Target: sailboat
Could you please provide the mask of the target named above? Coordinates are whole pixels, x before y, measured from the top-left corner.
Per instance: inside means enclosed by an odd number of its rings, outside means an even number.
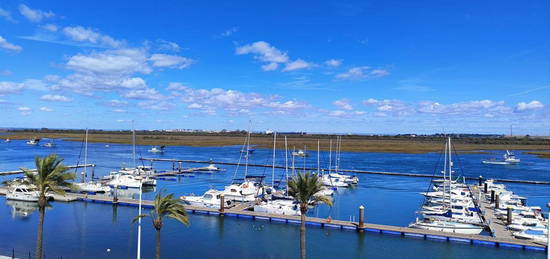
[[[469,205],[469,201],[473,201],[469,192],[463,191],[462,186],[456,186],[453,182],[452,177],[453,169],[451,140],[450,136],[445,146],[445,160],[443,174],[443,182],[437,181],[442,184],[443,190],[425,193],[426,198],[426,202],[419,214],[423,216],[423,220],[416,219],[416,221],[410,224],[409,227],[429,230],[433,231],[437,231],[466,234],[478,234],[482,232],[484,227],[481,225],[481,221],[477,215],[464,207],[464,204]],[[458,200],[461,202],[460,205],[454,203]]]
[[[93,169],[92,172],[91,181],[86,181],[87,173],[87,166],[88,144],[88,129],[86,129],[85,141],[84,164],[84,170],[82,173],[82,182],[78,183],[74,183],[74,185],[78,187],[79,191],[83,192],[98,193],[109,193],[112,189],[108,186],[104,185],[100,182],[93,181],[94,176],[93,175]]]

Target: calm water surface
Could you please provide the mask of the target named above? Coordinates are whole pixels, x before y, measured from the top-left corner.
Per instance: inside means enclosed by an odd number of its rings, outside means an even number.
[[[185,227],[175,222],[167,221],[162,234],[162,251],[165,258],[209,256],[235,258],[297,258],[299,230],[295,225],[274,224],[228,217],[224,219],[209,216],[191,215],[191,226]],[[54,203],[46,213],[45,236],[45,250],[48,257],[81,258],[126,258],[135,256],[136,225],[130,223],[138,209],[125,207],[114,208],[109,205],[80,203]],[[439,258],[443,256],[453,258],[465,257],[496,258],[545,258],[543,253],[444,243],[373,234],[357,234],[353,232],[315,228],[308,228],[308,251],[311,258],[371,258],[376,257]],[[358,175],[361,181],[356,188],[338,191],[332,208],[321,206],[309,212],[309,216],[347,220],[356,218],[358,205],[365,205],[367,222],[405,226],[415,219],[415,212],[422,201],[422,196],[417,193],[427,190],[429,178],[365,175]],[[482,165],[480,160],[500,156],[503,151],[488,151],[492,154],[461,154],[456,161],[457,171],[473,178],[482,175],[486,177],[550,181],[550,160],[517,152],[523,163],[516,166]],[[343,151],[340,162],[341,168],[429,174],[436,172],[440,154],[435,153],[425,154],[348,153]],[[35,247],[37,211],[25,217],[13,212],[22,205],[0,198],[0,254],[11,254],[12,247],[24,254]],[[66,164],[83,163],[82,142],[56,141],[57,147],[52,149],[25,145],[23,140],[0,144],[0,170],[13,170],[23,167],[34,168],[33,161],[35,155],[42,156],[54,152],[64,158]],[[164,189],[177,195],[201,194],[210,188],[222,189],[234,176],[243,177],[244,167],[222,166],[227,171],[211,174],[196,174],[192,177],[174,178],[174,181],[159,181],[156,190]],[[235,162],[240,155],[238,146],[220,147],[167,147],[165,154],[152,154],[147,152],[148,146],[137,146],[138,156]],[[96,164],[95,175],[101,176],[122,166],[132,166],[131,146],[111,144],[91,143],[89,147],[88,162]],[[508,184],[509,189],[529,198],[529,204],[543,207],[550,199],[550,186],[540,186],[521,184]],[[154,229],[146,219],[143,230],[143,248],[144,258],[152,257],[154,252]],[[250,158],[250,163],[271,164],[271,149],[258,149]],[[317,167],[316,152],[312,152],[310,158],[295,160],[295,167]],[[267,182],[271,182],[272,169],[248,167],[248,174],[265,175]],[[321,152],[321,167],[328,167],[328,152]],[[277,151],[277,164],[285,165],[284,151]],[[172,163],[154,163],[156,169],[171,169]],[[276,180],[284,178],[285,170],[275,170]],[[122,195],[138,197],[134,190],[126,190]],[[148,192],[144,197],[151,200],[155,192]],[[205,166],[187,164],[183,167]]]

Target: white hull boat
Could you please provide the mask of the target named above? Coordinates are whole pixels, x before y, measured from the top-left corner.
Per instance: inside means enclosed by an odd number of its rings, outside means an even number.
[[[220,209],[221,196],[222,192],[217,190],[211,189],[206,192],[201,196],[180,196],[180,200],[186,204],[192,206],[200,207],[213,208]],[[225,208],[231,205],[233,201],[225,200]]]
[[[104,193],[107,193],[111,191],[111,188],[102,184],[99,182],[85,182],[83,183],[74,183],[78,188],[79,191],[84,192]]]
[[[108,185],[112,187],[133,188],[140,188],[140,186],[142,186],[141,180],[140,182],[136,177],[132,175],[122,174],[117,174],[119,175],[115,175],[113,179],[108,182]]]
[[[31,190],[24,186],[14,186],[9,189],[7,194],[6,195],[6,199],[9,200],[13,200],[31,202],[37,202],[39,199],[39,195],[38,191],[35,191]]]
[[[414,228],[424,229],[434,231],[450,233],[471,234],[475,234],[475,235],[479,234],[483,231],[483,227],[470,224],[444,221],[417,221],[409,225],[409,227]]]
[[[293,201],[287,200],[275,200],[271,201],[263,202],[254,206],[254,212],[261,212],[271,214],[286,215],[297,216],[301,215],[301,213],[298,205],[294,204]]]

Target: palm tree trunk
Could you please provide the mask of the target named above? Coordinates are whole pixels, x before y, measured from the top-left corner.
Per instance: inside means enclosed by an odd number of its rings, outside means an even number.
[[[40,197],[39,204],[39,220],[37,233],[36,248],[35,255],[35,259],[40,259],[42,256],[43,235],[43,227],[45,212],[45,199],[41,198]]]
[[[156,259],[160,259],[161,245],[161,233],[160,229],[157,229],[156,234]]]
[[[302,212],[301,215],[300,235],[300,247],[301,259],[305,259],[306,257],[306,230],[305,223],[306,219],[305,212]]]

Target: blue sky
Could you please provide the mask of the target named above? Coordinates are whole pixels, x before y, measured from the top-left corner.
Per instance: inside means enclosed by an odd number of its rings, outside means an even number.
[[[508,133],[511,124],[517,134],[550,135],[550,5],[548,1],[299,1],[240,1],[236,2],[138,1],[10,1],[0,4],[0,127],[33,127],[127,129],[133,119],[138,129],[246,129],[263,130],[356,133],[424,133],[447,132],[480,133]]]

